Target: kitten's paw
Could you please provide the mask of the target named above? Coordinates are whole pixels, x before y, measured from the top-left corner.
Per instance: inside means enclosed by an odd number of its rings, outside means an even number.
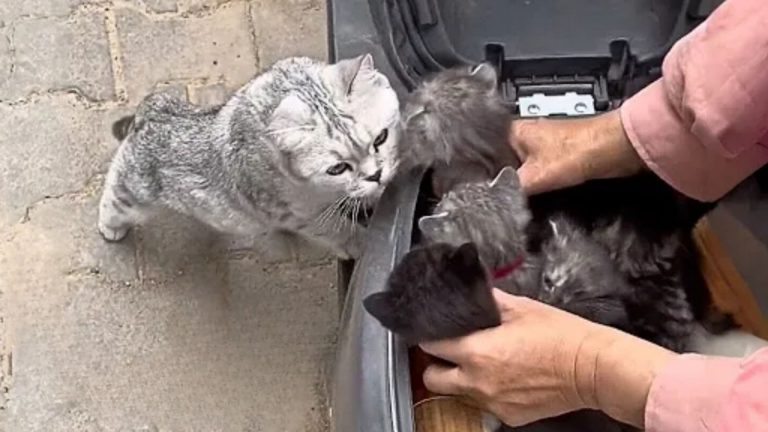
[[[112,228],[99,224],[98,230],[105,241],[110,242],[118,242],[124,239],[128,235],[129,228],[125,227],[117,229]]]

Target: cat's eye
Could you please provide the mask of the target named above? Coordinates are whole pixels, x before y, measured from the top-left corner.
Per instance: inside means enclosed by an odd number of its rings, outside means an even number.
[[[374,149],[378,150],[379,147],[387,140],[388,136],[388,129],[384,129],[375,139],[373,143]]]
[[[335,165],[334,165],[326,170],[327,174],[334,176],[340,175],[345,172],[352,169],[352,167],[347,163],[343,162]]]

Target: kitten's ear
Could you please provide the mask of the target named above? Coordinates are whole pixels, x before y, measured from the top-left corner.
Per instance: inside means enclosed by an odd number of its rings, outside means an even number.
[[[406,125],[412,120],[422,114],[426,112],[426,108],[423,106],[419,106],[414,108],[408,107],[404,112],[402,116]]]
[[[373,82],[376,77],[374,62],[372,55],[368,53],[354,58],[341,60],[335,64],[326,67],[323,74],[333,82],[339,82],[345,95],[348,96],[361,84]]]
[[[502,169],[497,175],[490,183],[490,187],[493,189],[498,188],[504,188],[521,189],[520,180],[516,170],[514,168],[507,166]]]
[[[556,243],[561,247],[565,247],[567,243],[566,238],[563,231],[563,227],[554,220],[550,218],[549,223],[551,228],[553,237]]]
[[[481,63],[472,68],[470,72],[471,76],[478,78],[487,86],[489,90],[496,90],[498,83],[498,76],[496,71],[494,67],[487,63]]]
[[[480,268],[480,261],[478,249],[474,243],[464,243],[455,250],[450,257],[450,262],[453,268],[460,270],[466,270],[470,272],[473,270]],[[460,271],[460,274],[465,273]]]
[[[447,231],[450,220],[448,211],[442,213],[421,217],[418,222],[419,229],[427,238],[434,238],[441,237],[440,234]]]
[[[387,292],[380,292],[369,295],[363,302],[364,308],[386,328],[392,330],[397,328],[398,323],[395,314],[394,300],[391,294]]]

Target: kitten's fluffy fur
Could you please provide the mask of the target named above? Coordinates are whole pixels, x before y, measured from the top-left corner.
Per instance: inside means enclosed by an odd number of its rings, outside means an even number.
[[[526,251],[526,230],[530,217],[515,169],[506,167],[494,180],[459,184],[440,201],[433,216],[422,217],[419,222],[423,243],[440,245],[435,248],[428,246],[408,254],[392,272],[387,291],[377,295],[399,304],[398,308],[387,309],[382,303],[367,309],[389,328],[395,330],[390,324],[397,322],[403,327],[420,329],[423,334],[442,334],[445,320],[437,317],[454,314],[454,325],[477,314],[458,309],[442,310],[449,305],[467,303],[466,299],[445,299],[463,293],[476,293],[481,280],[484,284],[485,295],[489,295],[491,285],[513,294],[532,297],[596,322],[631,331],[627,307],[632,291],[628,283],[612,260],[608,250],[563,215],[553,216],[549,221],[550,231],[536,254]],[[452,266],[449,257],[459,248],[466,248],[477,244],[480,266]],[[522,259],[522,263],[509,274],[494,278],[494,271]],[[453,286],[465,279],[471,286],[462,290]],[[488,307],[485,312],[491,317],[496,313],[495,307]],[[474,268],[475,274],[456,274]],[[418,322],[408,323],[410,317],[418,317]],[[463,328],[471,327],[471,323],[462,323]],[[429,340],[423,336],[410,338]],[[440,269],[426,271],[434,266]],[[439,302],[429,303],[439,297]]]
[[[424,247],[415,248],[408,253],[392,273],[388,281],[389,290],[371,295],[364,300],[364,307],[386,327],[401,336],[411,344],[463,336],[477,330],[500,325],[500,317],[489,288],[485,270],[480,260],[477,249],[473,244],[469,243],[457,247],[441,242]],[[440,290],[434,289],[439,284]]]
[[[458,183],[443,197],[434,209],[433,215],[421,217],[418,222],[423,243],[446,243],[455,246],[471,242],[477,244],[481,260],[490,275],[494,270],[503,268],[518,260],[523,260],[519,268],[507,276],[493,281],[494,285],[510,293],[536,297],[538,290],[541,269],[538,257],[526,253],[527,238],[525,230],[531,220],[531,214],[527,206],[527,199],[521,192],[519,179],[515,170],[510,167],[504,167],[492,181],[482,181]]]
[[[207,109],[194,107],[163,93],[149,96],[139,107],[134,119],[115,124],[115,133],[126,136],[112,162],[99,208],[99,229],[106,240],[120,241],[130,228],[145,221],[152,207],[164,206],[192,216],[221,231],[238,235],[257,236],[287,232],[300,234],[329,248],[341,257],[354,257],[360,253],[361,227],[349,221],[348,214],[374,202],[393,174],[395,129],[399,116],[397,96],[384,76],[375,70],[371,56],[367,55],[330,65],[305,58],[292,58],[281,61],[243,87],[224,106]]]
[[[486,180],[492,178],[505,166],[519,167],[519,159],[507,142],[512,115],[497,91],[497,72],[488,63],[472,67],[460,67],[437,74],[414,91],[409,97],[402,116],[401,133],[403,138],[397,142],[400,165],[423,165],[432,167],[434,183],[438,196],[449,190],[457,183],[474,180]]]
[[[551,231],[550,237],[542,245],[538,259],[542,267],[537,285],[527,289],[526,293],[537,292],[534,298],[598,323],[610,326],[638,334],[629,315],[629,304],[634,291],[616,265],[607,249],[589,236],[564,215],[556,215],[549,220]],[[647,336],[663,341],[662,335],[654,333]]]
[[[445,243],[455,247],[468,242],[476,244],[484,270],[472,280],[487,279],[492,271],[514,259],[524,242],[526,267],[517,270],[506,280],[493,282],[508,291],[540,299],[593,320],[618,327],[677,351],[684,350],[695,319],[705,319],[711,300],[700,274],[691,236],[693,225],[711,207],[682,196],[651,174],[642,174],[631,178],[590,182],[577,187],[532,197],[528,201],[532,219],[521,200],[519,185],[506,182],[516,192],[502,199],[488,181],[496,175],[499,163],[488,157],[496,147],[509,150],[506,133],[501,142],[467,141],[466,137],[480,137],[476,123],[460,118],[464,106],[478,112],[494,113],[498,105],[498,96],[489,99],[491,78],[496,79],[491,67],[481,68],[460,68],[440,74],[417,91],[405,110],[401,145],[410,145],[418,155],[412,158],[424,164],[452,167],[478,167],[467,178],[454,177],[450,185],[452,191],[444,196],[432,216],[423,219],[420,226],[425,241]],[[396,298],[409,298],[407,286],[399,287],[397,273],[413,265],[427,280],[417,282],[419,286],[430,286],[435,293],[421,295],[420,299],[438,297],[446,275],[423,271],[427,264],[418,262],[416,255],[410,255],[396,270],[388,288]],[[413,316],[418,316],[423,330],[430,314],[466,316],[456,311],[437,311],[438,306],[453,303],[444,301],[433,306],[425,303],[409,308]],[[464,90],[461,102],[441,93],[434,83],[459,83]],[[504,130],[508,129],[509,113],[498,114],[489,124],[505,123]],[[399,311],[377,308],[375,316],[399,315]],[[438,329],[428,328],[428,335],[440,333]],[[488,149],[488,153],[472,151],[477,148]],[[501,161],[510,159],[502,153]],[[487,100],[489,109],[482,108]]]

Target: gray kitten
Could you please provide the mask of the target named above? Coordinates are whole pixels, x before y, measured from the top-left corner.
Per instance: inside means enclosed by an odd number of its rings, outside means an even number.
[[[571,220],[563,215],[555,215],[548,220],[551,230],[549,237],[541,246],[540,258],[542,263],[540,288],[536,299],[599,323],[624,330],[630,330],[629,314],[627,307],[632,295],[632,289],[604,245],[597,242]]]
[[[507,292],[533,295],[538,291],[540,267],[538,256],[527,254],[525,230],[532,217],[527,205],[527,199],[522,193],[518,176],[513,168],[505,166],[492,181],[482,181],[460,183],[455,185],[439,202],[432,215],[420,218],[419,227],[426,243],[445,243],[457,247],[466,243],[473,243],[477,246],[480,259],[486,268],[494,284]]]
[[[687,276],[680,256],[681,242],[673,235],[657,241],[644,237],[620,217],[596,225],[589,233],[571,217],[561,212],[546,217],[543,224],[533,221],[514,169],[506,168],[491,182],[476,182],[460,184],[442,198],[433,215],[422,217],[418,223],[426,245],[447,244],[455,248],[468,243],[476,246],[485,273],[466,278],[474,281],[487,280],[489,284],[513,294],[531,297],[596,322],[623,330],[679,352],[685,349],[695,321],[689,300],[684,289]],[[417,282],[439,292],[450,277],[450,272],[442,271],[439,279]],[[424,269],[425,265],[414,256],[396,271],[407,272],[411,267]],[[404,292],[405,288],[389,286],[392,292]],[[433,261],[442,262],[438,256]]]
[[[526,230],[531,219],[526,198],[521,191],[519,179],[514,169],[506,166],[492,182],[484,181],[458,184],[441,199],[433,215],[419,219],[419,227],[427,244],[444,243],[455,247],[468,243],[476,244],[480,260],[484,265],[491,284],[513,294],[528,296],[603,324],[626,329],[627,317],[624,302],[630,292],[629,287],[604,247],[592,239],[567,217],[558,214],[549,219],[550,231],[537,252],[527,252],[528,240]]]
[[[162,206],[190,215],[223,232],[245,236],[297,234],[317,242],[344,258],[361,254],[362,227],[351,221],[361,208],[375,203],[394,171],[394,144],[399,113],[398,99],[385,76],[375,70],[371,55],[365,55],[331,65],[305,58],[291,58],[280,61],[239,90],[222,106],[209,109],[197,108],[163,93],[150,95],[140,105],[133,119],[115,125],[116,133],[127,133],[110,166],[99,208],[99,230],[107,241],[120,241],[130,228],[145,221],[153,207]]]
[[[504,103],[498,90],[498,76],[496,70],[487,63],[471,67],[462,66],[439,73],[424,83],[410,95],[404,109],[400,128],[402,137],[397,143],[399,164],[408,166],[419,165],[434,167],[433,177],[436,191],[439,196],[456,184],[467,181],[492,179],[505,166],[519,167],[519,160],[509,143],[509,131],[513,115]]]

